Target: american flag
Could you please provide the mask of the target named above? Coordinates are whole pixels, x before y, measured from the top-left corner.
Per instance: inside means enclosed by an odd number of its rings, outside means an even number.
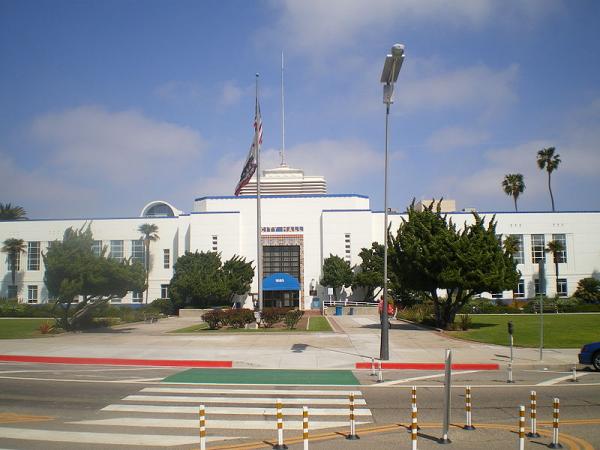
[[[243,187],[247,185],[257,169],[257,160],[259,153],[260,146],[262,143],[262,123],[259,104],[257,97],[255,107],[255,114],[254,127],[255,129],[254,138],[248,154],[246,162],[235,190],[235,196],[239,196]]]

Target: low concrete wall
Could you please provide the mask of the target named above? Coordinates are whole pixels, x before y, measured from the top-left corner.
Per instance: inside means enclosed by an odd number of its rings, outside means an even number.
[[[202,315],[207,312],[212,310],[210,309],[180,309],[179,312],[179,317],[184,318],[196,318],[201,319]]]
[[[378,307],[356,306],[342,306],[342,315],[373,316],[378,316]],[[328,306],[325,312],[325,315],[334,316],[336,312],[336,306]]]

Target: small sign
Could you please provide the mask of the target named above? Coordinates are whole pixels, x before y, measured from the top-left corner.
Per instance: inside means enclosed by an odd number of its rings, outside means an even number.
[[[333,295],[333,288],[329,287],[328,287],[327,291],[329,296]]]

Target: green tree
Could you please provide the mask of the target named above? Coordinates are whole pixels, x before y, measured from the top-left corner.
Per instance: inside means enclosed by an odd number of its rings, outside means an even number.
[[[16,286],[16,272],[18,268],[18,263],[20,254],[25,252],[26,247],[25,243],[23,239],[11,238],[7,238],[3,243],[2,252],[7,253],[8,257],[11,274],[12,286]]]
[[[17,220],[27,220],[26,213],[23,207],[19,206],[14,206],[9,203],[4,204],[0,202],[0,220],[12,221]]]
[[[600,303],[600,282],[597,278],[591,277],[587,277],[580,280],[578,284],[577,288],[574,294],[575,297],[587,303]]]
[[[230,304],[233,299],[234,295],[244,295],[248,293],[254,276],[254,268],[251,262],[246,262],[246,258],[235,255],[223,264],[223,272],[225,281],[230,294],[229,298]]]
[[[520,249],[520,239],[513,235],[509,235],[504,239],[503,246],[505,253],[512,257],[518,253],[519,253]]]
[[[144,267],[146,272],[146,288],[145,303],[148,304],[149,279],[150,268],[150,243],[159,239],[158,232],[158,226],[154,224],[144,223],[138,227],[138,231],[142,234],[142,239],[144,243],[145,255]]]
[[[516,264],[508,254],[502,250],[500,243],[496,236],[496,223],[493,218],[486,226],[485,220],[473,213],[474,224],[465,226],[460,232],[454,224],[441,214],[438,202],[437,211],[433,211],[433,204],[421,211],[416,210],[413,203],[408,210],[408,220],[403,219],[396,236],[390,236],[390,268],[404,288],[424,293],[433,302],[437,326],[447,328],[453,323],[456,313],[476,294],[483,292],[498,292],[505,289],[515,289],[520,275],[516,269]],[[445,291],[445,295],[438,295],[439,290]]]
[[[55,241],[42,256],[46,267],[44,279],[50,297],[56,298],[54,309],[59,326],[68,330],[76,329],[93,315],[94,310],[106,304],[113,299],[124,297],[129,291],[142,291],[145,281],[145,272],[141,264],[107,258],[104,250],[100,256],[95,255],[92,250],[93,237],[89,226],[78,230],[71,228],[66,230],[62,241]]]
[[[361,258],[362,262],[357,268],[352,285],[353,291],[359,288],[365,289],[365,301],[371,301],[376,298],[380,291],[382,290],[384,246],[376,242],[372,242],[371,248],[362,248],[359,254]]]
[[[557,152],[555,155],[555,147],[549,147],[538,151],[537,156],[537,161],[538,167],[542,170],[546,170],[548,174],[548,185],[551,201],[552,209],[553,213],[555,211],[555,207],[553,195],[551,187],[551,175],[554,170],[556,170],[561,162],[560,156]]]
[[[561,258],[563,251],[564,253],[565,248],[564,244],[559,241],[553,240],[548,242],[545,251],[552,254],[555,267],[556,288],[558,288],[559,268],[559,262],[561,262]]]
[[[339,291],[344,287],[351,287],[353,280],[353,273],[349,263],[338,256],[330,254],[330,256],[324,260],[322,271],[324,276],[320,279],[320,284],[325,287],[329,286],[333,288],[334,298],[337,301]]]
[[[198,308],[203,308],[229,305],[234,294],[242,295],[248,292],[254,273],[251,263],[246,262],[244,258],[236,255],[222,265],[220,254],[215,252],[187,252],[178,259],[174,266],[174,274],[170,283],[170,295],[175,305],[179,308],[186,306],[190,306]]]
[[[509,174],[505,175],[502,185],[504,192],[508,195],[513,197],[515,210],[518,212],[517,200],[520,194],[524,192],[525,186],[523,175],[519,173],[515,174]]]

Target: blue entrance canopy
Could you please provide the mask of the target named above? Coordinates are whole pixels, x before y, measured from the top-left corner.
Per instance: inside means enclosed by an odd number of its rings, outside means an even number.
[[[300,284],[296,278],[286,273],[276,273],[268,277],[263,280],[263,291],[300,291]]]

